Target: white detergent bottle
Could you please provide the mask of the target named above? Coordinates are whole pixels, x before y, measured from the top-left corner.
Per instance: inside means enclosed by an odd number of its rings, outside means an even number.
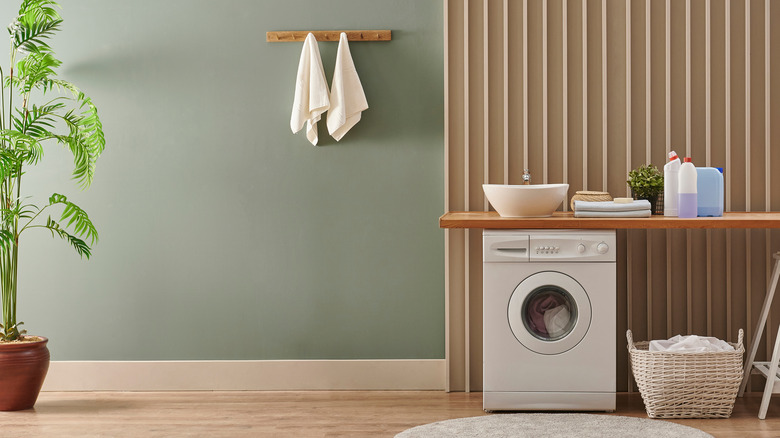
[[[680,168],[678,178],[678,217],[683,218],[693,218],[697,217],[697,208],[698,204],[697,197],[697,172],[690,157],[685,157],[684,162]]]
[[[669,159],[668,163],[664,165],[664,216],[670,216],[674,217],[678,216],[678,176],[681,165],[680,160],[676,152],[672,151],[668,154]]]

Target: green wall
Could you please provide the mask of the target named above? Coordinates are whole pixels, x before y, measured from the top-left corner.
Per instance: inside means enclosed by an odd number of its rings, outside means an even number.
[[[82,87],[99,106],[108,142],[92,188],[82,193],[69,178],[71,156],[52,144],[43,163],[29,173],[23,190],[41,200],[55,191],[66,194],[88,211],[101,233],[91,261],[83,261],[67,246],[44,232],[26,234],[22,242],[19,314],[29,332],[50,337],[52,360],[296,359],[443,358],[444,349],[443,236],[436,223],[443,209],[443,77],[442,4],[433,0],[63,0],[64,32],[52,43],[64,64],[60,75]],[[392,42],[351,43],[351,50],[370,105],[361,122],[337,144],[320,124],[320,148],[309,145],[303,132],[293,135],[288,126],[301,43],[265,43],[266,30],[393,29]],[[319,43],[329,82],[338,44]],[[0,11],[2,23],[9,23],[17,8],[5,4]]]

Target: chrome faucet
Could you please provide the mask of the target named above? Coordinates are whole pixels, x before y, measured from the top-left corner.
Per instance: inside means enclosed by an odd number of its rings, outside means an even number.
[[[523,185],[530,185],[531,180],[531,176],[529,170],[530,169],[524,169],[524,171],[522,177]]]

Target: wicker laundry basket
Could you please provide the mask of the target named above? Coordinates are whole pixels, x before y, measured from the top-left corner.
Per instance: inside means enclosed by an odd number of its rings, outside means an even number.
[[[686,353],[662,351],[658,352],[648,352],[649,342],[633,342],[631,329],[627,331],[628,346],[631,368],[649,417],[654,418],[726,418],[730,417],[742,378],[742,363],[744,351],[743,340],[743,330],[739,329],[737,344],[730,343],[736,350],[732,352],[716,352]]]

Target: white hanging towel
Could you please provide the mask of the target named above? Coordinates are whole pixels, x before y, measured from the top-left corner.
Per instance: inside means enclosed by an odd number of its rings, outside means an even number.
[[[349,49],[347,35],[342,32],[340,38],[331,88],[331,106],[327,116],[327,125],[330,134],[338,141],[361,119],[361,113],[369,107]]]
[[[313,34],[309,33],[304,42],[297,72],[295,94],[290,123],[291,128],[293,133],[298,133],[306,123],[307,127],[306,133],[307,138],[313,145],[317,145],[318,141],[317,123],[321,118],[322,113],[328,110],[330,106],[329,92],[316,39]]]

